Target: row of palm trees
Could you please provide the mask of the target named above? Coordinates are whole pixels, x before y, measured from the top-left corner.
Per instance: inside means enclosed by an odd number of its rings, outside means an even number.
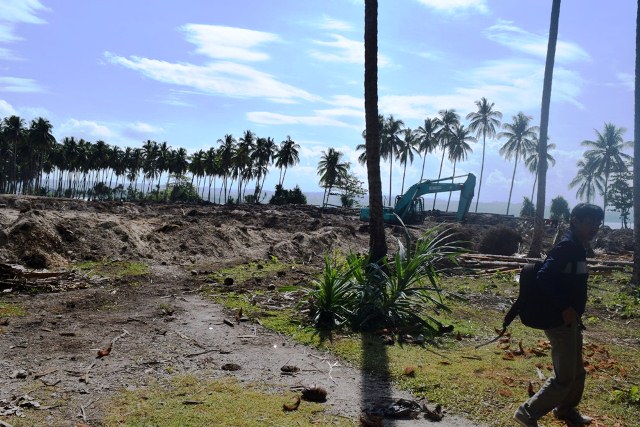
[[[52,133],[52,124],[42,117],[32,120],[28,128],[23,119],[14,115],[3,119],[0,123],[0,192],[18,194],[48,194],[70,197],[91,197],[92,189],[100,183],[110,189],[128,193],[129,198],[148,197],[154,190],[159,198],[162,176],[166,177],[165,187],[169,189],[172,177],[175,183],[180,182],[187,173],[191,173],[191,184],[202,190],[201,198],[216,202],[215,190],[212,198],[211,190],[216,188],[216,179],[222,180],[217,202],[229,201],[232,186],[236,183],[238,199],[242,201],[248,182],[255,180],[253,200],[261,200],[264,183],[271,165],[275,165],[280,171],[279,185],[283,184],[288,168],[299,162],[299,145],[289,136],[278,145],[271,137],[258,137],[248,129],[238,140],[229,134],[218,140],[219,146],[197,151],[190,155],[182,148],[174,149],[165,142],[159,143],[147,139],[140,148],[112,146],[100,140],[94,143],[73,137],[66,137],[58,143]],[[209,191],[205,198],[205,187]]]
[[[423,180],[426,160],[428,154],[438,151],[441,155],[438,179],[441,178],[445,156],[452,164],[454,177],[457,163],[465,160],[472,151],[472,144],[482,140],[482,160],[475,209],[477,213],[482,188],[487,138],[507,139],[498,151],[502,157],[514,163],[506,213],[509,214],[513,187],[518,166],[522,161],[526,168],[535,176],[532,187],[530,200],[533,200],[538,175],[539,157],[539,127],[532,125],[532,117],[520,112],[513,117],[511,122],[501,123],[502,113],[495,109],[494,105],[484,97],[475,102],[477,110],[466,115],[468,127],[461,123],[461,116],[453,109],[440,110],[437,117],[423,119],[423,124],[416,129],[406,128],[404,122],[391,115],[379,115],[380,153],[381,158],[389,162],[389,205],[392,198],[391,188],[394,162],[398,161],[403,170],[400,195],[404,193],[406,169],[408,164],[412,164],[417,156],[422,157],[421,180]],[[622,151],[633,143],[622,141],[626,130],[607,122],[602,133],[596,130],[597,137],[595,141],[583,141],[582,145],[589,148],[584,154],[584,158],[578,162],[578,172],[568,188],[579,187],[576,195],[580,200],[593,201],[597,191],[604,196],[604,207],[607,207],[607,190],[610,174],[624,170],[632,157]],[[555,166],[555,159],[549,152],[557,147],[554,143],[547,143],[546,165]],[[362,152],[357,159],[365,166],[367,159],[364,143],[356,147]],[[446,206],[448,210],[452,193]],[[433,209],[437,202],[434,196]]]

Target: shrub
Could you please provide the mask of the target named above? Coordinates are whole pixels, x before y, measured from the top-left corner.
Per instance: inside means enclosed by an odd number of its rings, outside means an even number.
[[[307,204],[307,199],[298,186],[297,186],[292,190],[287,190],[282,187],[279,183],[276,187],[274,195],[270,198],[269,204],[279,205],[292,204]]]
[[[512,255],[518,251],[518,246],[522,241],[522,237],[518,231],[505,226],[496,226],[486,231],[481,240],[478,248],[479,252],[483,253],[501,255]]]
[[[535,210],[536,212],[535,206],[531,200],[527,197],[524,197],[523,204],[522,208],[520,212],[520,217],[527,218],[534,218],[535,216]]]
[[[568,207],[568,203],[561,195],[551,200],[550,211],[550,219],[556,221],[563,220],[568,221],[570,216],[570,212]]]

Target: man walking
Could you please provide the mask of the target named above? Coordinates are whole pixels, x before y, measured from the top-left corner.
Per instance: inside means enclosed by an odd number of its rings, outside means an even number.
[[[551,251],[538,272],[537,280],[541,289],[550,299],[549,303],[553,308],[551,323],[554,326],[544,331],[551,344],[551,353],[554,372],[554,377],[548,379],[538,392],[518,408],[513,417],[522,427],[538,427],[537,421],[552,410],[556,418],[575,424],[589,424],[593,419],[580,413],[577,408],[581,400],[585,382],[585,373],[582,355],[582,332],[584,327],[580,319],[586,308],[587,292],[586,246],[595,237],[604,218],[604,211],[598,206],[581,202],[572,209],[570,220],[570,230],[564,237]]]

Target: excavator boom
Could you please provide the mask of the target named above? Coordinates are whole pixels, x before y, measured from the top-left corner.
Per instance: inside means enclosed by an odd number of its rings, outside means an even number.
[[[468,213],[474,193],[476,180],[475,175],[471,174],[466,175],[466,179],[464,183],[456,183],[450,182],[455,178],[460,177],[449,177],[436,180],[425,180],[412,185],[403,195],[398,197],[394,208],[384,208],[383,215],[385,223],[399,223],[398,218],[405,223],[421,223],[424,218],[425,213],[422,204],[421,196],[432,193],[455,191],[460,191],[460,196],[456,218],[459,221],[463,221]],[[362,208],[360,214],[360,220],[369,221],[369,208]]]

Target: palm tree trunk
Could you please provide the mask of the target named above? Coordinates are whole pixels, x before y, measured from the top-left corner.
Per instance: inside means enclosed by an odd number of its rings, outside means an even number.
[[[380,171],[380,140],[378,116],[378,74],[377,61],[378,51],[377,28],[378,0],[365,0],[365,32],[364,36],[365,52],[364,88],[366,133],[367,175],[369,187],[369,230],[370,239],[369,244],[370,258],[371,262],[378,262],[387,256],[387,248],[383,217],[382,185]]]
[[[404,194],[404,189],[405,177],[406,173],[407,161],[405,160],[404,164],[402,180],[401,191],[400,193],[401,195]]]
[[[510,188],[510,190],[507,207],[506,214],[507,216],[509,213],[510,203],[511,201],[512,193],[515,177],[518,161],[518,154],[520,154],[516,152],[516,154],[514,168],[512,176],[512,180]]]
[[[442,168],[445,155],[445,151],[443,148],[443,153],[442,155],[440,167],[438,177],[440,180]],[[434,197],[432,210],[435,210],[435,207],[437,195],[439,193],[436,193],[438,192],[434,193]]]
[[[420,181],[424,180],[423,179],[424,174],[424,170],[425,166],[427,153],[425,152],[424,154],[422,167]]]
[[[447,203],[446,212],[450,211],[449,210],[449,208],[452,192],[453,191],[450,191],[449,194],[448,202]],[[455,176],[456,164],[457,161],[454,161],[453,169],[452,184]]]
[[[480,196],[483,177],[483,172],[485,159],[486,137],[486,131],[487,130],[483,129],[483,147],[482,154],[481,171],[479,180],[478,185],[478,193],[476,199],[475,213],[477,213],[478,209],[478,205]]]
[[[393,157],[393,153],[390,153],[389,158],[390,156],[390,165],[389,184],[389,192],[388,205],[390,206],[394,206],[392,203],[392,177]]]
[[[636,47],[635,70],[635,97],[634,126],[634,172],[633,184],[634,214],[633,218],[634,240],[633,270],[631,282],[637,289],[640,285],[640,172],[640,140],[640,44],[640,0],[638,2],[636,25]]]
[[[539,257],[542,249],[542,238],[544,231],[544,216],[546,192],[547,156],[547,138],[549,119],[553,72],[555,57],[556,45],[558,34],[560,8],[561,0],[553,0],[550,22],[550,26],[546,60],[543,87],[538,155],[538,189],[534,229],[531,245],[528,254],[530,256]]]

